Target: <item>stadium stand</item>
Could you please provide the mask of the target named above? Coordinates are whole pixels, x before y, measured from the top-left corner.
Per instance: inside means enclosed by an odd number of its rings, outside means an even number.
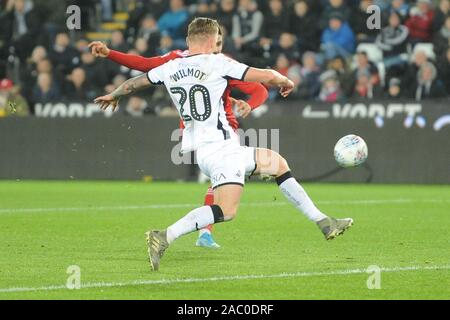
[[[432,1],[384,0],[271,0],[267,1],[243,0],[99,0],[0,0],[0,80],[1,109],[13,99],[20,101],[20,116],[33,115],[35,103],[67,101],[89,101],[96,96],[112,90],[116,86],[139,73],[116,65],[107,60],[92,58],[86,46],[93,40],[106,41],[111,49],[146,56],[163,55],[175,49],[185,49],[184,37],[188,23],[193,16],[206,16],[218,19],[225,28],[224,52],[243,62],[260,67],[269,66],[296,80],[297,92],[291,99],[308,99],[331,102],[351,98],[375,99],[387,95],[390,83],[400,83],[405,98],[421,100],[449,96],[450,31],[449,0]],[[140,114],[158,114],[158,106],[168,102],[163,90],[154,89],[131,101],[123,111]],[[69,5],[78,5],[81,10],[81,30],[68,30],[66,26],[66,10]],[[365,23],[369,15],[365,10],[372,5],[378,5],[382,10],[381,18],[382,30],[369,30]],[[333,67],[337,62],[341,66],[338,72]],[[9,116],[9,112],[3,111],[0,115]],[[277,94],[272,94],[270,99],[277,99]],[[329,93],[338,88],[339,93]]]

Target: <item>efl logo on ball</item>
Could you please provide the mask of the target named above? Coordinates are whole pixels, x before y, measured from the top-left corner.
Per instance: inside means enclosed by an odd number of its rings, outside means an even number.
[[[334,151],[334,155],[336,160],[339,165],[345,168],[355,167],[361,165],[367,160],[368,156],[368,149],[367,145],[364,140],[360,137],[356,135],[347,135],[339,140],[335,146]]]

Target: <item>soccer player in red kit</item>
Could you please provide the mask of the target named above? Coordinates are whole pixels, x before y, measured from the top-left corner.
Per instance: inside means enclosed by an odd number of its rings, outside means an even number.
[[[237,80],[230,79],[226,90],[223,97],[227,119],[231,127],[236,130],[239,128],[239,123],[233,111],[233,106],[236,106],[238,111],[243,118],[246,118],[252,110],[256,109],[266,101],[268,97],[268,91],[262,84],[245,82]],[[110,49],[102,42],[94,41],[89,46],[93,55],[97,57],[107,58],[112,61],[131,69],[146,72],[158,67],[172,60],[180,58],[189,54],[187,51],[175,50],[163,56],[159,56],[147,58],[141,56],[130,54],[126,54]],[[217,248],[221,247],[214,241],[212,235],[212,225],[211,225],[199,231],[199,237],[196,243],[198,247]],[[237,89],[250,97],[248,101],[232,99],[231,95],[232,89]],[[212,188],[209,188],[205,196],[204,205],[214,205],[214,197]],[[223,45],[223,38],[219,36],[216,53],[221,53]],[[183,120],[180,125],[183,127]]]

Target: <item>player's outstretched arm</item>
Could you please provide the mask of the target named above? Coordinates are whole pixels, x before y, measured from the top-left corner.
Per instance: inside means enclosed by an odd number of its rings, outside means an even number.
[[[128,80],[121,85],[115,90],[111,93],[107,95],[99,97],[94,100],[95,103],[99,104],[102,110],[107,110],[108,106],[112,106],[114,112],[118,106],[121,97],[129,95],[134,93],[141,89],[147,88],[152,85],[148,79],[146,73],[137,77]]]
[[[287,97],[293,90],[295,85],[292,81],[278,72],[274,70],[268,69],[264,69],[250,68],[246,74],[244,81],[249,82],[260,82],[271,86],[280,88],[280,93],[283,97]]]
[[[95,57],[106,58],[116,63],[126,67],[130,69],[137,70],[143,72],[147,72],[155,68],[160,66],[174,58],[172,55],[161,56],[151,57],[147,58],[139,55],[129,54],[124,53],[117,51],[109,49],[105,43],[98,41],[94,41],[89,44],[89,48],[91,49],[91,52]]]

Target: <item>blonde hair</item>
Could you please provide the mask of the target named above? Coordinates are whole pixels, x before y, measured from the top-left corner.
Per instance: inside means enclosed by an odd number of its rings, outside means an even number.
[[[216,35],[221,33],[220,25],[216,20],[208,18],[199,17],[194,19],[189,25],[188,30],[188,41],[194,41],[203,40],[208,37]]]

